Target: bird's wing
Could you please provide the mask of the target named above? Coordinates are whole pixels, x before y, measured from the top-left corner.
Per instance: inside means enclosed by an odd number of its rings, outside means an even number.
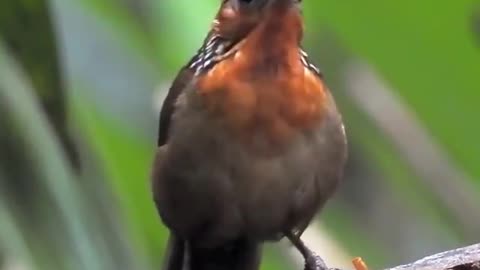
[[[185,66],[178,74],[173,82],[163,103],[162,108],[160,113],[158,131],[157,146],[161,146],[167,143],[168,135],[172,116],[174,112],[176,100],[183,91],[187,85],[192,79],[195,73],[190,69]]]
[[[216,46],[208,46],[211,45],[217,45],[211,43],[217,40],[213,31],[209,32],[204,41],[203,45],[185,66],[179,72],[173,82],[163,103],[159,119],[157,146],[161,146],[167,143],[171,119],[174,112],[177,99],[187,86],[193,79],[197,70],[204,67],[206,61],[212,62],[210,65],[212,65],[214,61],[209,61],[215,54],[210,52]]]

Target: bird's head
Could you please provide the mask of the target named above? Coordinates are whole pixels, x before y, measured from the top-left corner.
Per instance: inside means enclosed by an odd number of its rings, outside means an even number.
[[[254,140],[255,136],[250,131],[258,130],[258,126],[263,126],[269,140],[280,144],[293,137],[297,129],[311,127],[321,117],[325,98],[325,88],[317,70],[308,60],[307,55],[300,47],[303,31],[303,24],[299,0],[224,0],[222,4],[208,38],[191,63],[191,67],[196,71],[197,76],[192,89],[202,97],[203,104],[213,115],[217,115],[235,136]]]
[[[287,16],[300,18],[300,4],[301,0],[223,0],[219,11],[213,24],[212,32],[213,32],[235,43],[247,37],[249,33],[261,24],[271,20],[285,20]]]
[[[300,7],[301,0],[222,0],[221,6],[214,20],[209,34],[202,47],[194,58],[190,62],[189,67],[199,72],[206,71],[225,58],[225,56],[231,56],[232,52],[240,50],[242,46],[249,54],[256,54],[273,57],[275,55],[282,54],[286,48],[297,50],[300,44],[303,32],[303,25]],[[249,45],[244,47],[245,43],[249,43]]]

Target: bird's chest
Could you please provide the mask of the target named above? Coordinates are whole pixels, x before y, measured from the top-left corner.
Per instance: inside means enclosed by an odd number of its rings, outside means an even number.
[[[308,216],[316,210],[320,201],[330,192],[337,181],[333,171],[342,158],[343,139],[341,132],[341,124],[333,107],[325,105],[325,112],[321,115],[313,116],[309,122],[299,122],[295,113],[282,111],[291,109],[287,104],[292,103],[279,97],[279,101],[274,106],[268,96],[255,96],[256,105],[230,100],[230,107],[213,102],[204,96],[193,91],[187,91],[178,100],[176,111],[173,117],[171,132],[164,164],[162,188],[165,202],[174,204],[175,212],[165,214],[173,225],[187,234],[199,226],[198,222],[207,219],[214,223],[211,234],[214,239],[219,238],[218,234],[227,234],[229,237],[247,231],[262,239],[273,238],[287,226],[297,226],[303,222],[300,217]],[[270,121],[281,121],[286,131],[281,131]],[[249,116],[238,116],[243,112]],[[270,105],[269,109],[261,108]],[[233,93],[221,93],[227,95]]]
[[[279,150],[292,144],[296,138],[315,129],[321,121],[323,114],[323,94],[309,89],[296,89],[278,81],[270,84],[260,82],[256,84],[246,84],[239,82],[213,90],[198,90],[190,102],[197,102],[199,108],[205,116],[205,121],[219,129],[227,136],[253,151],[262,151],[266,152]]]
[[[250,184],[254,178],[257,183],[256,190],[263,181],[267,186],[277,182],[282,182],[284,178],[295,179],[306,177],[305,172],[312,174],[323,148],[327,146],[330,135],[325,127],[329,117],[324,114],[314,114],[316,106],[319,106],[314,99],[299,101],[285,93],[278,95],[266,92],[262,94],[254,93],[234,93],[227,91],[219,91],[210,95],[203,95],[196,92],[187,93],[179,99],[174,117],[171,139],[169,143],[170,147],[175,150],[176,160],[185,164],[190,160],[194,161],[189,171],[197,176],[205,174],[210,178],[241,179],[238,188],[242,188],[241,181],[245,180]],[[218,176],[212,177],[212,173]]]

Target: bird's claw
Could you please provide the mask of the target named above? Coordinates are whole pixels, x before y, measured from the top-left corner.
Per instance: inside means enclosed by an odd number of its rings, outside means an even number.
[[[306,258],[305,259],[305,269],[303,270],[330,270],[325,263],[322,258],[313,252],[311,252],[311,254]]]

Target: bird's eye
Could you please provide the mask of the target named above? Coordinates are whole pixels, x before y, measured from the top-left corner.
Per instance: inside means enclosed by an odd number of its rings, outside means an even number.
[[[229,2],[234,9],[238,11],[241,10],[248,12],[248,11],[253,12],[262,10],[266,3],[268,3],[268,0],[230,0],[230,2]]]

